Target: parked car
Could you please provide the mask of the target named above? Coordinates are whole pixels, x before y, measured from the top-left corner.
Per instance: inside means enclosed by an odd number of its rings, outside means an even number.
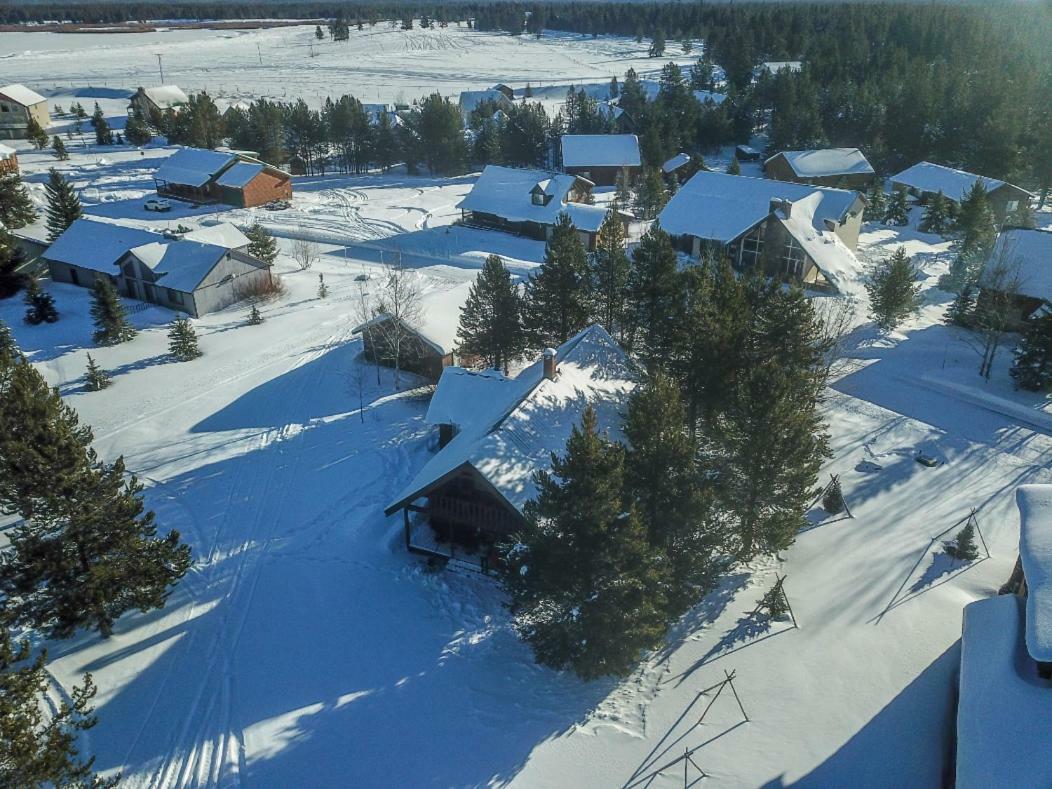
[[[145,201],[144,206],[145,210],[150,211],[165,212],[171,210],[171,204],[167,199],[159,198],[150,198]]]
[[[291,208],[291,203],[286,200],[279,199],[266,203],[264,206],[265,209],[274,211],[279,210],[285,210]]]

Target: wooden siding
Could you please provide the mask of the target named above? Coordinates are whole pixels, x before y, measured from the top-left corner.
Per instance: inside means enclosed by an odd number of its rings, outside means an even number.
[[[267,168],[258,173],[244,188],[222,187],[220,191],[220,198],[222,202],[239,207],[256,207],[278,199],[291,199],[293,194],[291,180],[289,176],[274,170]]]
[[[596,167],[566,167],[565,171],[569,174],[578,176],[586,179],[598,186],[612,186],[616,184],[619,173],[623,170],[628,172],[630,179],[634,180],[639,175],[640,167],[594,166]]]
[[[766,163],[764,167],[764,174],[766,178],[775,180],[835,188],[850,189],[865,191],[870,187],[876,177],[874,173],[862,173],[805,177],[797,175],[782,154],[778,154]]]

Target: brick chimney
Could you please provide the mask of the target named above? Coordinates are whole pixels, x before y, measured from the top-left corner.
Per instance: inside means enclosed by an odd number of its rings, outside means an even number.
[[[557,369],[557,354],[555,348],[545,348],[542,354],[543,364],[543,372],[544,378],[551,380],[555,380]]]
[[[772,213],[780,211],[784,219],[791,219],[792,203],[788,200],[777,198],[771,198],[769,206],[769,211]]]

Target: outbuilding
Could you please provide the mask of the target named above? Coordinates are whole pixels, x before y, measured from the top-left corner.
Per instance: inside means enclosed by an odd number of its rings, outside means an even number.
[[[34,119],[42,129],[46,130],[50,123],[47,99],[41,95],[21,84],[10,84],[0,88],[0,139],[18,139],[26,137],[30,118]]]
[[[14,173],[19,173],[19,167],[16,149],[0,143],[0,175]]]

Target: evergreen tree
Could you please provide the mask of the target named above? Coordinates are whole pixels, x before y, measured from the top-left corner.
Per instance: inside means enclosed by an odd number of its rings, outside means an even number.
[[[666,364],[670,358],[679,333],[679,307],[683,290],[675,250],[667,233],[655,222],[643,236],[633,252],[627,286],[627,322],[630,327],[631,346],[651,371]]]
[[[697,465],[698,447],[688,430],[685,410],[675,383],[662,373],[657,373],[636,389],[629,401],[624,428],[629,447],[625,468],[626,499],[635,506],[652,546],[663,553],[668,571],[666,595],[668,617],[674,618],[698,601],[712,586],[723,564],[717,557],[722,537],[710,495],[705,491]]]
[[[627,169],[622,169],[616,177],[614,198],[611,205],[612,211],[628,212],[631,210],[633,201],[631,190],[631,180]]]
[[[1017,228],[1034,229],[1036,225],[1036,220],[1034,212],[1028,201],[1024,200],[1019,202],[1018,207],[1006,217],[1003,226],[1007,228]]]
[[[36,220],[36,210],[26,188],[17,172],[0,173],[0,223],[8,230],[18,229]]]
[[[946,324],[969,327],[974,320],[976,304],[971,285],[965,283],[948,308],[943,319]]]
[[[13,235],[0,225],[0,299],[10,298],[22,287],[24,278],[19,271],[25,261],[25,256]]]
[[[668,201],[668,193],[660,172],[657,168],[645,168],[639,186],[636,199],[636,211],[641,218],[648,220],[654,220]]]
[[[930,199],[925,209],[925,213],[918,228],[922,232],[943,235],[949,228],[949,219],[946,200],[941,191]]]
[[[315,31],[315,38],[320,41],[324,39],[324,33],[320,25],[317,25]]]
[[[52,140],[52,150],[55,157],[61,161],[69,159],[69,155],[62,139],[57,135],[55,135]]]
[[[56,322],[59,316],[55,307],[53,297],[46,291],[41,288],[36,277],[29,277],[26,281],[26,286],[24,298],[27,308],[24,318],[25,322],[31,325],[38,325],[43,322],[50,323]]]
[[[781,582],[779,582],[764,594],[757,604],[758,609],[766,613],[770,619],[776,620],[786,616],[789,612]]]
[[[953,558],[965,561],[973,561],[979,558],[978,548],[975,541],[975,530],[972,524],[971,517],[965,525],[958,533],[952,543],[946,545],[946,552]]]
[[[100,116],[94,119],[93,125],[95,130],[96,142],[97,145],[109,145],[113,144],[113,133],[105,117]]]
[[[104,120],[104,114],[97,100],[94,105],[93,113],[90,120],[90,124],[93,129],[97,128],[100,122]]]
[[[189,548],[180,545],[177,531],[157,539],[153,513],[144,513],[140,485],[133,475],[127,479],[122,458],[110,465],[100,462],[91,448],[91,429],[80,426],[76,415],[27,360],[17,360],[0,379],[0,510],[21,516],[21,523],[11,532],[9,560],[0,568],[0,589],[15,623],[45,629],[50,637],[67,637],[80,627],[91,627],[107,637],[119,615],[134,608],[144,611],[163,606],[170,586],[184,575],[190,564]]]
[[[96,327],[92,337],[96,345],[114,345],[131,339],[137,334],[127,321],[126,312],[114,287],[107,276],[101,275],[95,278],[92,290],[92,300],[91,313]]]
[[[196,333],[188,317],[181,316],[174,319],[168,331],[169,345],[169,352],[175,360],[183,362],[192,360],[201,356],[202,352],[198,346]]]
[[[986,254],[992,249],[998,230],[995,218],[991,208],[983,181],[977,180],[961,201],[956,223],[957,229],[960,235],[959,249],[962,254],[973,252],[980,254],[985,259]]]
[[[919,291],[921,286],[916,280],[916,271],[904,247],[898,247],[892,256],[880,261],[865,286],[870,300],[870,315],[881,329],[888,331],[892,330],[908,316],[916,312],[920,304]]]
[[[729,166],[726,172],[731,175],[741,175],[741,170],[740,165],[737,157],[733,157]]]
[[[103,788],[117,785],[118,778],[103,781],[92,774],[94,758],[81,761],[77,747],[78,733],[94,727],[96,721],[90,703],[96,692],[90,673],[85,675],[83,684],[72,688],[69,697],[53,709],[49,692],[50,678],[45,667],[47,654],[44,650],[31,660],[29,641],[14,644],[5,622],[0,627],[0,733],[0,786],[11,787],[50,786]]]
[[[648,53],[650,58],[662,57],[664,53],[666,45],[665,35],[663,31],[658,30],[652,38]]]
[[[269,265],[273,265],[278,255],[278,246],[272,235],[260,224],[256,222],[244,232],[250,243],[247,248],[247,254]]]
[[[265,321],[257,305],[253,304],[250,310],[248,320],[248,325],[258,325]]]
[[[427,97],[409,119],[409,124],[419,137],[423,160],[432,175],[456,175],[464,172],[467,161],[467,148],[463,132],[463,119],[459,107],[437,92]]]
[[[624,506],[623,495],[625,448],[599,437],[595,412],[588,407],[579,426],[574,426],[563,456],[552,455],[552,470],[536,474],[537,499],[526,506],[527,525],[515,544],[506,546],[505,578],[520,635],[530,644],[538,661],[555,669],[570,668],[587,680],[609,674],[624,675],[634,667],[643,650],[653,647],[665,631],[663,578],[657,553],[648,543],[646,532],[633,508]]]
[[[48,180],[45,186],[45,193],[47,198],[46,221],[49,241],[53,241],[65,231],[75,220],[80,218],[82,214],[81,203],[73,188],[72,184],[60,173],[56,169],[50,168],[48,176]]]
[[[386,173],[394,163],[398,161],[400,154],[400,145],[398,136],[388,113],[382,111],[378,120],[375,137],[375,149],[376,163],[381,167],[382,171]]]
[[[893,189],[890,199],[887,203],[883,218],[883,224],[890,225],[904,226],[909,224],[909,214],[908,209],[907,194],[904,189]]]
[[[87,355],[87,369],[85,377],[85,386],[88,391],[99,391],[109,386],[111,382],[111,376],[107,371],[99,367],[90,354]]]
[[[523,311],[523,322],[529,342],[536,347],[556,346],[563,343],[586,326],[591,312],[592,295],[587,255],[576,229],[566,213],[562,213],[555,224],[545,249],[544,261],[526,283]]]
[[[26,139],[30,141],[37,150],[41,150],[47,146],[50,139],[46,131],[40,125],[34,117],[30,116],[27,124],[26,135]]]
[[[9,327],[0,319],[0,371],[4,370],[6,365],[13,364],[20,357],[20,352],[15,342]]]
[[[1030,317],[1025,328],[1021,345],[1014,351],[1014,359],[1010,373],[1017,387],[1033,391],[1048,391],[1052,386],[1052,313],[1045,311],[1038,315]]]
[[[136,107],[132,115],[128,120],[125,129],[125,137],[130,144],[136,146],[142,146],[148,144],[152,138],[151,132],[141,108]]]
[[[510,363],[523,356],[526,344],[521,315],[522,309],[520,296],[508,270],[499,256],[489,255],[476,280],[471,286],[467,300],[461,309],[457,338],[458,355],[469,357],[478,357],[486,367],[507,371]]]
[[[610,211],[599,229],[595,250],[590,254],[590,265],[594,303],[594,320],[598,322],[612,335],[624,340],[626,313],[626,290],[629,280],[630,264],[626,251],[626,239],[623,219],[614,211]]]
[[[887,201],[886,194],[884,190],[884,181],[880,178],[875,178],[866,196],[866,204],[863,217],[865,221],[884,221],[884,217],[887,211]]]
[[[838,514],[843,511],[845,507],[845,503],[840,482],[838,477],[834,477],[826,489],[822,499],[822,504],[823,508],[827,513],[834,514]]]
[[[318,299],[325,299],[328,295],[328,289],[325,283],[323,274],[319,272]]]

